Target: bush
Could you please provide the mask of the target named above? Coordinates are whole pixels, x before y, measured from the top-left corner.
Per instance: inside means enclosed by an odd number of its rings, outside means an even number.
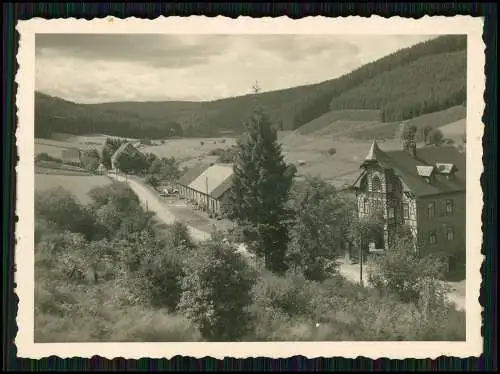
[[[444,271],[444,263],[439,259],[431,255],[423,257],[418,256],[413,246],[409,241],[404,240],[400,240],[392,246],[384,256],[379,257],[374,268],[369,276],[369,282],[375,287],[384,292],[390,292],[395,294],[404,302],[412,302],[417,305],[425,297],[431,297],[425,294],[430,292],[434,295],[440,294],[445,292],[441,287],[439,281]]]
[[[183,292],[179,306],[179,310],[190,320],[197,325],[204,339],[211,341],[239,341],[247,334],[251,327],[251,323],[248,308],[251,303],[251,289],[254,283],[254,276],[243,258],[231,249],[219,242],[209,241],[196,251],[186,267],[182,287]]]
[[[155,188],[156,188],[159,186],[160,182],[158,178],[154,175],[148,175],[145,180],[145,182]]]
[[[438,129],[434,129],[430,132],[429,137],[430,135],[430,144],[432,144],[438,146],[442,144],[444,140],[444,136],[442,132]]]
[[[337,152],[335,148],[331,148],[328,150],[328,154],[331,155],[337,154],[335,153]]]
[[[92,238],[96,232],[95,220],[90,211],[86,207],[82,205],[76,197],[62,187],[58,187],[41,192],[37,192],[35,196],[35,214],[44,219],[55,227],[62,231],[67,230],[77,233],[83,234],[87,238]]]
[[[200,146],[203,146],[205,144],[202,140],[200,143]]]
[[[46,153],[38,153],[35,157],[35,161],[36,165],[37,163],[45,161],[58,163],[61,164],[63,163],[63,160],[58,158],[53,157],[49,155]]]
[[[92,190],[88,193],[92,200],[92,207],[95,209],[111,203],[117,206],[122,208],[126,208],[132,205],[138,205],[140,202],[138,197],[132,189],[127,185],[123,183],[118,182],[114,182],[109,185],[102,187],[97,187]]]
[[[303,185],[303,189],[291,203],[295,216],[290,231],[290,241],[287,255],[290,268],[300,272],[309,280],[322,281],[334,273],[336,269],[336,259],[339,255],[344,219],[344,204],[336,195],[335,188],[318,178],[308,178]]]

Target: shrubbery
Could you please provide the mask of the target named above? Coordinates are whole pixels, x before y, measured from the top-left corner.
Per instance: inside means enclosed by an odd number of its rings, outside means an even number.
[[[84,206],[62,189],[49,191],[36,198],[35,255],[35,342],[74,341],[173,341],[366,340],[463,340],[465,336],[465,314],[454,310],[444,299],[444,290],[436,279],[439,269],[437,261],[415,259],[404,244],[382,261],[371,279],[377,288],[365,288],[348,282],[334,272],[325,279],[306,280],[307,272],[291,270],[281,275],[273,274],[262,266],[251,265],[229,245],[223,244],[219,234],[204,244],[197,244],[190,237],[186,226],[179,222],[159,228],[155,218],[141,208],[139,199],[127,185],[115,183],[110,186],[94,189],[90,194],[92,202]],[[321,205],[329,202],[312,194],[301,200],[304,212],[298,221],[303,228],[312,212],[321,212]],[[301,244],[305,252],[309,238]],[[342,215],[339,211],[332,219]]]

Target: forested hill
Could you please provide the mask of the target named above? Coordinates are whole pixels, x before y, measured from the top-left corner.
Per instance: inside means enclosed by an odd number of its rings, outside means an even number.
[[[35,126],[37,136],[49,136],[51,132],[62,132],[75,134],[96,133],[134,137],[166,137],[172,134],[205,136],[218,135],[220,130],[242,131],[245,120],[256,105],[263,107],[280,129],[295,129],[332,110],[339,109],[375,109],[380,111],[381,121],[390,122],[402,120],[465,103],[466,99],[466,37],[458,35],[440,37],[396,52],[381,59],[361,67],[339,78],[316,84],[207,102],[125,102],[94,104],[76,104],[40,93],[35,96],[36,119]]]

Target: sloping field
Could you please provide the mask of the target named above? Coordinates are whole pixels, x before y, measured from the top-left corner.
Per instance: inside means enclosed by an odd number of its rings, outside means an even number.
[[[466,118],[459,120],[448,124],[441,127],[440,128],[445,138],[448,138],[456,141],[457,140],[461,140],[462,135],[466,134]],[[479,124],[480,127],[483,124]]]
[[[432,128],[441,127],[466,118],[466,108],[463,106],[455,106],[445,110],[423,115],[404,121],[407,125],[415,125],[419,129],[429,125]],[[353,131],[350,136],[359,139],[375,139],[388,138],[398,136],[401,122],[396,122],[392,123],[380,123],[358,130]]]
[[[354,175],[359,171],[359,167],[362,160],[366,155],[370,147],[372,139],[366,140],[359,140],[350,138],[340,137],[334,139],[333,137],[293,134],[285,138],[282,143],[286,161],[292,163],[297,167],[299,176],[319,176],[324,179],[345,178]],[[380,147],[384,150],[400,149],[400,141],[393,139],[379,142]],[[336,153],[332,155],[328,154],[328,150],[332,148],[336,149]]]
[[[296,131],[297,132],[303,135],[307,135],[331,125],[337,121],[367,122],[379,121],[379,110],[332,110],[317,118],[298,128]]]
[[[104,176],[76,175],[35,174],[35,191],[37,192],[59,187],[62,187],[76,196],[82,203],[86,203],[90,201],[90,197],[88,195],[89,191],[96,187],[100,187],[105,186],[111,183],[110,179]]]
[[[332,135],[337,136],[348,135],[355,131],[363,131],[363,130],[380,124],[378,121],[356,121],[338,120],[325,127],[318,130],[308,135],[317,136],[325,136]]]
[[[235,140],[231,138],[180,138],[178,139],[167,139],[163,145],[145,146],[140,150],[143,152],[153,153],[159,157],[174,157],[181,162],[201,158],[206,159],[209,151],[219,148],[225,149],[230,147],[235,144]]]

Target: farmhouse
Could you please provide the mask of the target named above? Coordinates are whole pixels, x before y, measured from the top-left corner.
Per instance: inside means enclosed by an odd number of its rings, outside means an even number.
[[[178,183],[178,188],[180,196],[184,197],[190,200],[194,203],[210,213],[219,214],[221,207],[221,202],[227,194],[232,185],[232,180],[233,170],[232,165],[226,164],[215,164],[210,166],[204,165],[198,165],[194,167],[181,177]]]
[[[361,166],[362,171],[352,186],[356,192],[359,217],[367,216],[377,210],[383,214],[384,234],[375,247],[386,250],[395,237],[398,228],[404,225],[409,228],[416,241],[419,252],[434,253],[448,259],[450,265],[465,253],[466,199],[466,166],[465,155],[456,148],[451,146],[417,148],[413,143],[407,150],[383,152],[374,140],[365,159]]]
[[[138,155],[142,156],[142,153],[129,142],[125,142],[118,148],[112,156],[111,159],[111,165],[113,170],[117,170],[119,162],[122,156],[126,155],[129,156],[133,156]]]
[[[75,148],[66,148],[68,149],[63,149],[61,152],[61,159],[66,163],[74,163],[79,164],[81,160],[81,152],[79,149]]]

